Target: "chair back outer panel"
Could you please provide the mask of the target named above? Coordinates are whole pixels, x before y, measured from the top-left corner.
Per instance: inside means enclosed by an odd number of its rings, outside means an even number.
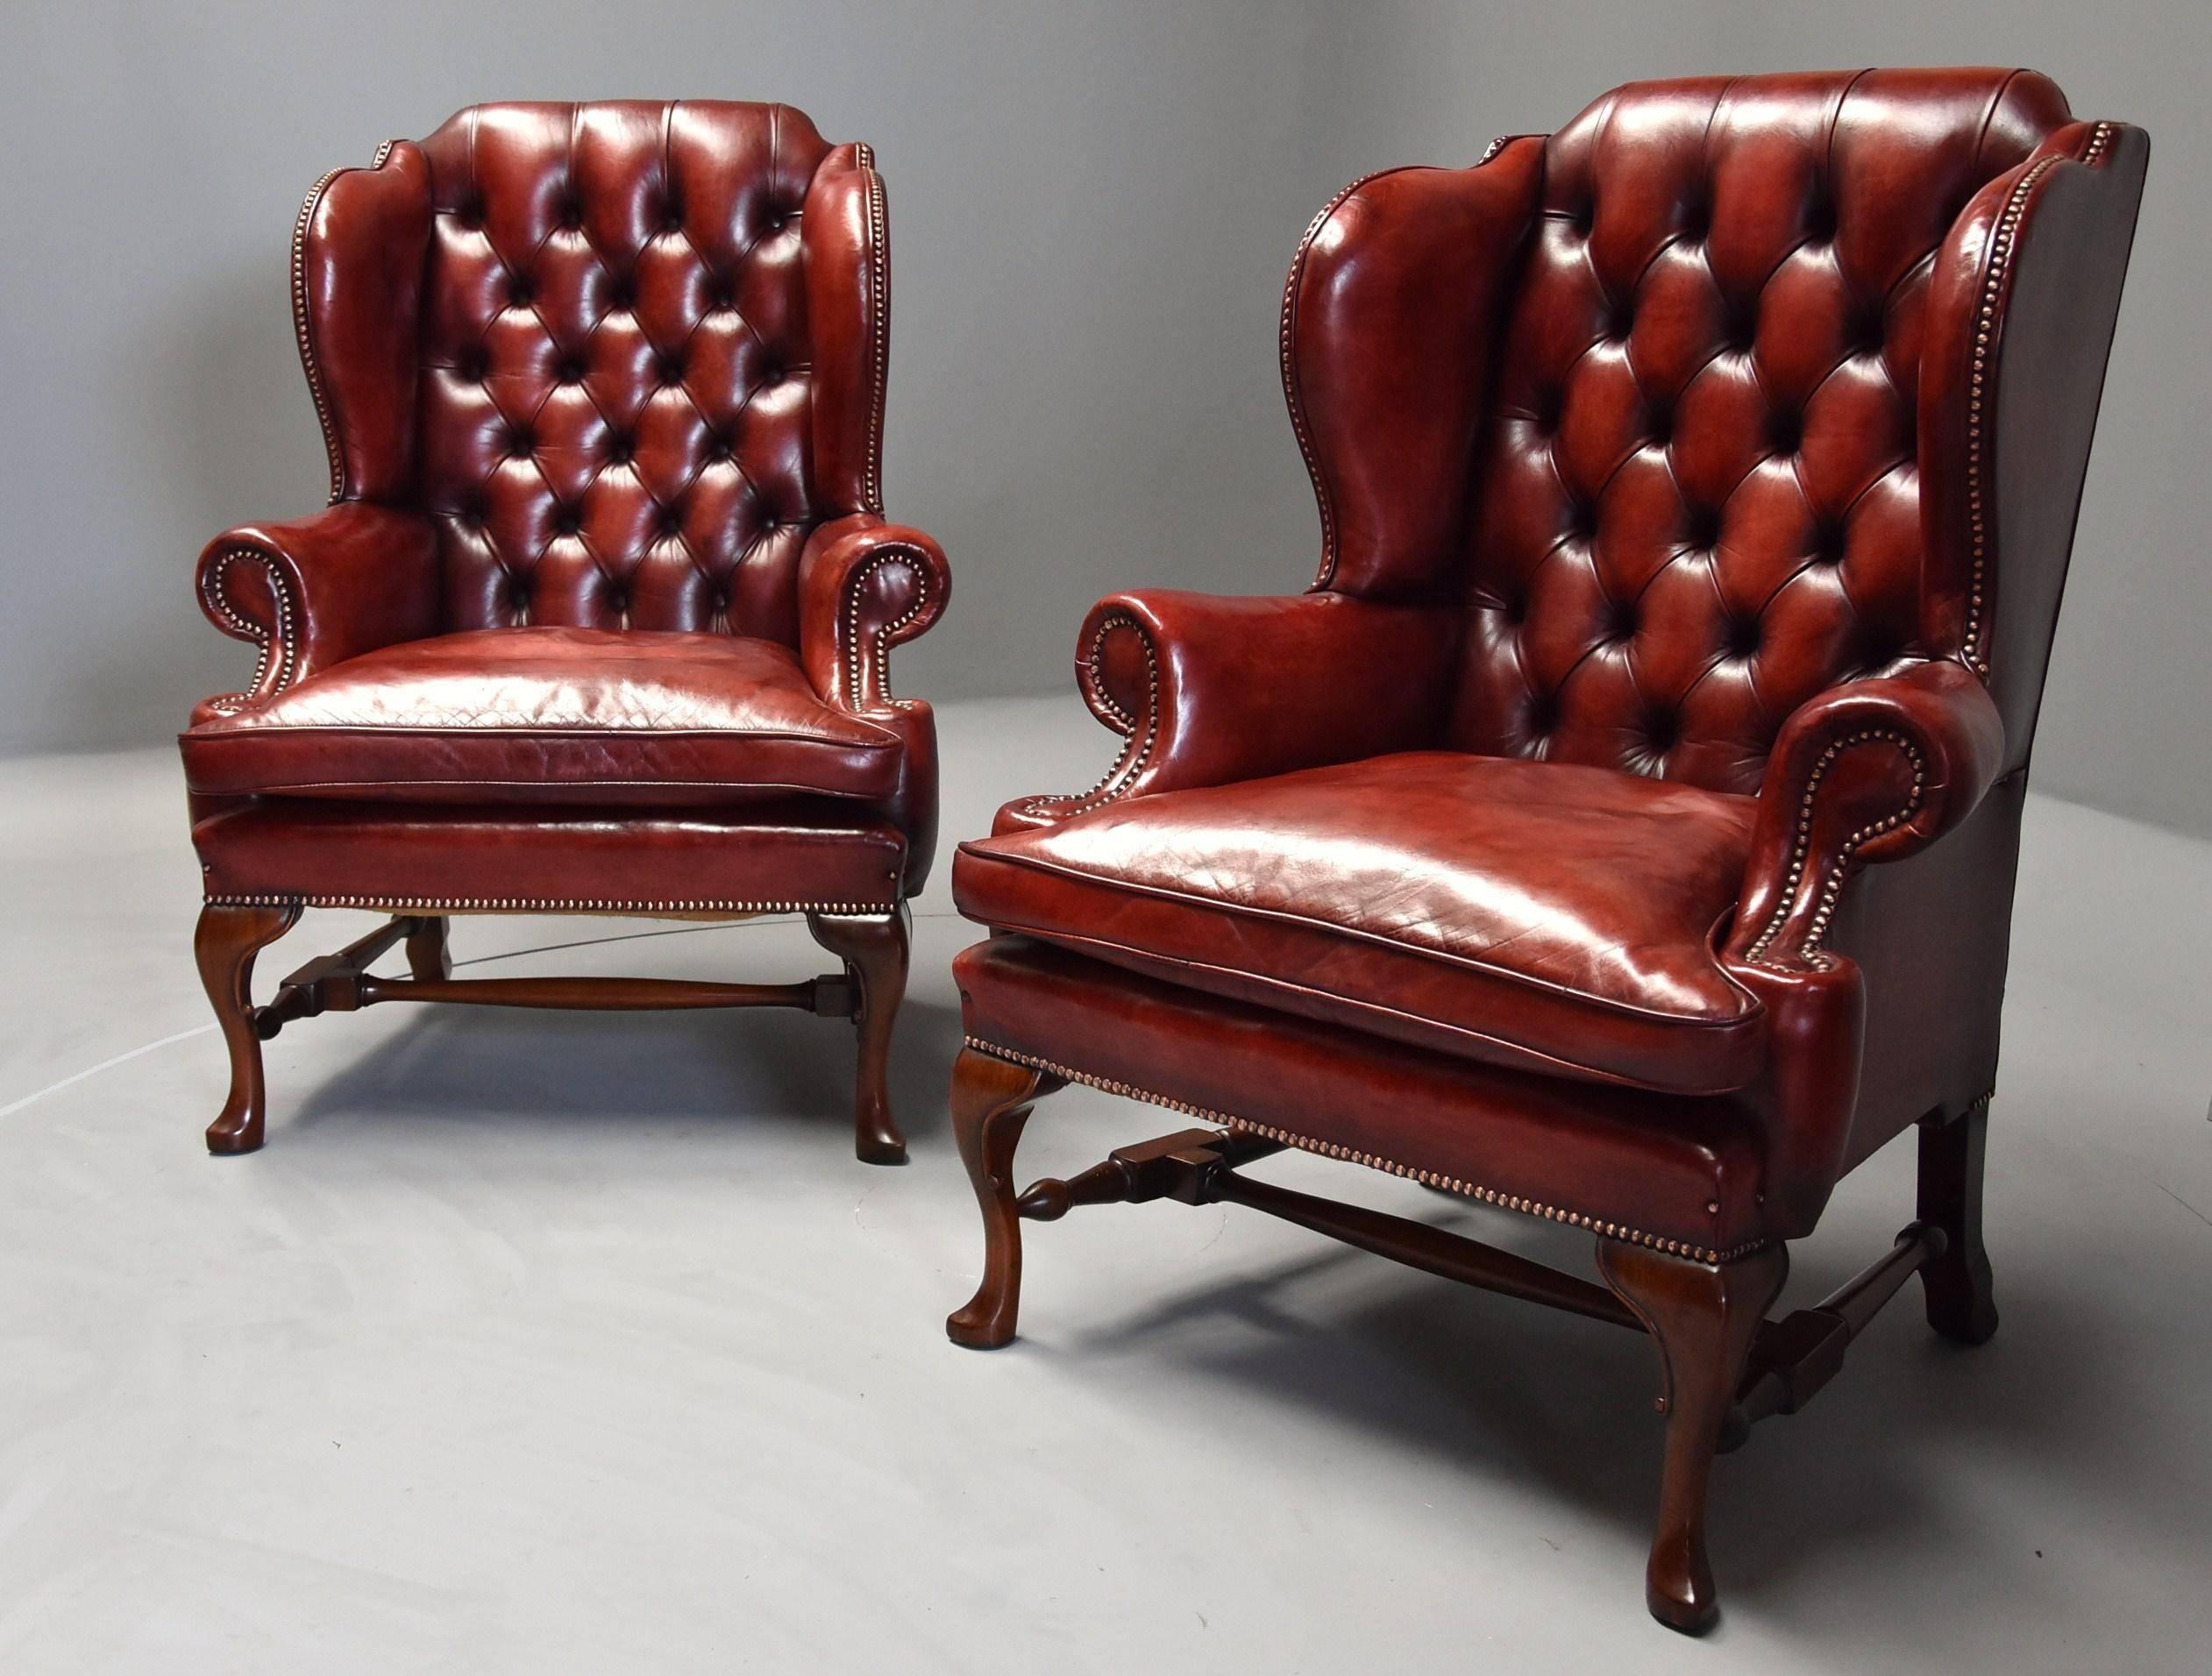
[[[622,102],[479,105],[459,112],[423,139],[388,145],[371,169],[335,172],[309,196],[295,255],[302,352],[332,455],[333,497],[416,506],[437,525],[447,630],[530,624],[728,632],[795,642],[798,562],[812,529],[833,517],[879,508],[878,456],[888,323],[887,245],[882,187],[865,147],[831,145],[792,107],[735,102]]]

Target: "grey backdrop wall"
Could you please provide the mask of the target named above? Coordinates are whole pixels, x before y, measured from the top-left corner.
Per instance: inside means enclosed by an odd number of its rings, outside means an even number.
[[[2212,402],[2195,276],[2205,272],[2212,141],[2198,84],[2212,38],[2200,0],[1793,6],[1736,0],[1513,5],[1494,0],[914,5],[879,0],[342,5],[296,1],[191,11],[113,4],[10,10],[0,22],[0,201],[11,234],[0,275],[0,487],[11,547],[0,623],[0,751],[146,743],[167,735],[195,698],[237,682],[245,654],[198,621],[188,581],[199,544],[233,521],[304,512],[318,502],[323,456],[291,340],[286,258],[292,212],[313,177],[480,98],[683,95],[782,98],[879,151],[893,196],[895,316],[886,472],[891,511],[939,535],[955,561],[956,603],[943,627],[900,656],[901,684],[937,697],[1063,689],[1077,622],[1099,593],[1142,581],[1255,593],[1302,586],[1319,536],[1277,387],[1274,320],[1284,267],[1311,211],[1353,174],[1397,161],[1470,162],[1493,132],[1550,129],[1611,83],[1639,75],[1876,62],[2020,61],[2054,74],[2083,113],[2128,117],[2152,130],[2156,153],[2040,741],[2039,784],[2118,810],[2212,833],[2212,782],[2199,735],[2212,708],[2212,664],[2194,644],[2211,603],[2201,547],[2212,497],[2200,417]]]

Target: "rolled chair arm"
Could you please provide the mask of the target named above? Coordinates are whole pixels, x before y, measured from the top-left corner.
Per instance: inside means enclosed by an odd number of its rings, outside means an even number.
[[[245,691],[210,700],[202,708],[224,713],[265,701],[308,674],[366,652],[437,632],[440,601],[437,544],[433,524],[420,513],[362,501],[341,501],[302,519],[237,526],[210,542],[199,559],[195,590],[203,611],[219,629],[260,650],[253,678]]]
[[[1966,820],[1993,782],[2002,758],[2003,728],[1996,707],[1981,681],[1957,661],[1919,664],[1897,675],[1865,679],[1831,689],[1803,705],[1789,719],[1767,761],[1743,891],[1726,951],[1730,958],[1777,973],[1827,970],[1834,962],[1821,946],[1850,875],[1861,865],[1909,856]]]
[[[1092,608],[1078,641],[1075,669],[1084,700],[1096,716],[1128,742],[1102,781],[1085,793],[1020,799],[999,812],[998,831],[1051,824],[1116,799],[1175,789],[1218,785],[1432,745],[1443,714],[1455,639],[1449,613],[1431,607],[1380,604],[1324,590],[1293,596],[1223,597],[1170,589],[1112,595]]]
[[[888,684],[888,649],[920,636],[942,616],[950,593],[950,573],[939,543],[917,529],[887,522],[872,514],[858,513],[822,524],[809,538],[800,561],[799,588],[800,654],[808,678],[823,699],[853,712],[897,707]]]

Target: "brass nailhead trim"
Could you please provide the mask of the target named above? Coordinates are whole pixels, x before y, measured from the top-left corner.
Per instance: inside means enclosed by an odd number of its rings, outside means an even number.
[[[346,168],[330,169],[316,181],[304,200],[295,223],[291,252],[294,322],[297,345],[324,441],[331,477],[330,501],[334,504],[343,497],[345,487],[343,457],[314,348],[305,273],[305,244],[314,215],[329,187]]]
[[[1986,681],[1990,674],[1989,660],[1981,642],[1985,628],[1991,489],[1987,479],[1988,452],[1985,431],[1999,305],[2009,274],[2014,246],[2035,187],[2059,164],[2073,160],[2052,155],[2032,166],[2015,184],[1993,231],[1982,294],[1978,309],[1970,371],[1967,426],[1968,512],[1971,566],[1964,647],[1968,664]],[[2096,123],[2080,161],[2086,166],[2099,164],[2113,136],[2113,124]]]
[[[1031,799],[1021,806],[1022,813],[1050,813],[1053,805],[1061,805],[1058,818],[1066,819],[1101,806],[1121,794],[1146,765],[1157,738],[1159,675],[1157,656],[1150,636],[1135,618],[1123,612],[1103,618],[1093,636],[1089,654],[1090,691],[1106,710],[1122,721],[1130,742],[1097,784],[1072,799],[1050,795]],[[1110,631],[1124,626],[1137,633],[1147,664],[1148,693],[1142,733],[1136,732],[1136,718],[1128,717],[1106,692],[1100,669],[1104,641]]]
[[[1818,970],[1831,969],[1834,962],[1818,948],[1839,902],[1846,875],[1855,853],[1863,844],[1906,823],[1918,810],[1924,796],[1926,772],[1924,755],[1908,735],[1891,730],[1867,728],[1839,738],[1826,748],[1809,775],[1802,798],[1799,820],[1782,900],[1766,929],[1746,952],[1747,960],[1775,970],[1788,969],[1782,962],[1767,958],[1767,953],[1788,918],[1809,858],[1810,834],[1817,792],[1825,773],[1843,751],[1865,743],[1888,743],[1903,751],[1913,765],[1913,785],[1906,804],[1888,816],[1860,827],[1845,842],[1826,879],[1808,935],[1798,952],[1803,960]]]
[[[671,899],[652,901],[622,901],[601,898],[409,898],[381,895],[315,895],[298,893],[222,893],[205,896],[207,905],[231,906],[309,906],[320,908],[367,908],[413,912],[525,911],[648,913],[668,912],[721,912],[750,913],[805,913],[846,916],[872,916],[897,911],[898,901],[879,903]]]
[[[866,208],[870,236],[871,333],[873,386],[864,482],[865,509],[882,515],[881,452],[886,393],[890,294],[887,210],[880,175],[874,170],[872,151],[860,146],[865,172]]]
[[[860,702],[864,649],[861,619],[864,582],[878,570],[894,564],[907,567],[915,579],[916,597],[911,607],[880,629],[873,643],[871,663],[883,696],[889,701],[888,652],[901,631],[924,612],[930,601],[928,572],[917,553],[906,544],[888,545],[870,557],[854,574],[847,588],[846,685],[849,702],[856,706]]]
[[[1297,294],[1315,237],[1347,199],[1375,175],[1370,174],[1352,181],[1337,193],[1312,220],[1300,240],[1284,286],[1279,317],[1278,344],[1282,380],[1296,438],[1314,489],[1322,525],[1323,553],[1315,586],[1324,586],[1333,575],[1337,556],[1337,534],[1334,509],[1315,456],[1296,375],[1294,331]]]
[[[1764,1240],[1749,1241],[1725,1250],[1701,1247],[1501,1191],[1198,1105],[1113,1079],[1099,1076],[967,1034],[965,1043],[971,1048],[1072,1082],[1172,1110],[1309,1152],[1391,1173],[1504,1209],[1589,1230],[1604,1237],[1641,1245],[1667,1253],[1714,1265],[1732,1261],[1769,1243]]]
[[[298,661],[295,609],[284,573],[267,556],[252,548],[239,547],[224,550],[202,575],[202,596],[209,609],[239,638],[254,643],[258,648],[256,666],[248,689],[243,693],[222,695],[210,704],[228,713],[245,704],[268,698],[284,690],[294,678]],[[242,561],[260,565],[267,575],[277,619],[274,633],[245,616],[228,601],[225,579],[232,564]],[[264,680],[270,676],[274,662],[274,677],[264,692]]]

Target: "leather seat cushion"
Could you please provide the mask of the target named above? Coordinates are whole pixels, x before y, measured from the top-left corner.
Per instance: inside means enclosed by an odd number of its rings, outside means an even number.
[[[1491,1063],[1677,1092],[1713,1092],[1746,1086],[1764,1063],[1764,1013],[1721,967],[1713,950],[1739,890],[1755,806],[1753,799],[1606,769],[1426,751],[1112,803],[1054,827],[964,844],[954,864],[955,898],[966,915],[1191,986]]]
[[[805,795],[881,800],[896,791],[904,749],[897,735],[821,700],[790,648],[767,640],[707,633],[647,632],[544,627],[467,631],[392,646],[311,674],[266,703],[200,721],[181,737],[188,787],[196,793],[374,799],[386,802],[720,805]]]

